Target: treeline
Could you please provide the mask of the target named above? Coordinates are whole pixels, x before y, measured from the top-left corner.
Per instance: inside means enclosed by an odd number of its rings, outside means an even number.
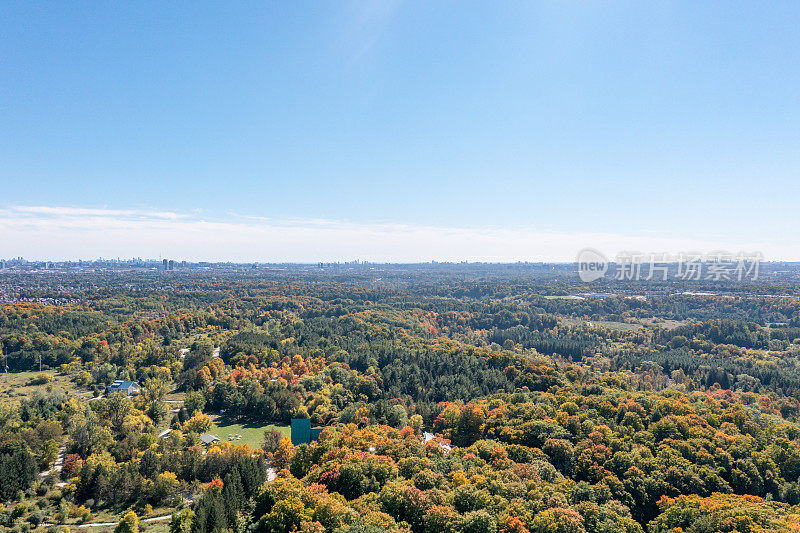
[[[769,349],[773,339],[785,340],[793,331],[785,329],[779,329],[774,332],[761,327],[757,324],[723,319],[714,319],[706,322],[680,326],[670,330],[661,330],[655,340],[665,344],[669,344],[674,347],[684,345],[695,339],[708,341],[713,344],[730,344],[746,348]],[[776,346],[781,347],[786,346],[778,343]]]

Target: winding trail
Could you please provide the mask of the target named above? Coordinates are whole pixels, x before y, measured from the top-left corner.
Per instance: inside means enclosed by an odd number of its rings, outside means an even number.
[[[120,522],[100,522],[98,523],[72,524],[54,524],[44,523],[39,527],[59,527],[80,528],[103,527],[111,527],[115,526]],[[139,522],[155,522],[170,519],[172,514],[155,517],[139,519]]]

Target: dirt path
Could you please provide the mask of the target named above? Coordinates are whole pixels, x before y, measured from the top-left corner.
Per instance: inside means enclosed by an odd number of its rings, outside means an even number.
[[[40,473],[40,477],[46,477],[50,475],[54,471],[59,473],[62,471],[65,452],[65,446],[63,445],[59,447],[57,458],[52,469],[47,470]]]
[[[99,523],[71,524],[48,524],[50,523],[41,524],[41,527],[59,527],[80,528],[103,527],[115,527],[119,522],[101,522]],[[170,519],[172,514],[156,517],[139,519],[140,522],[155,522]]]

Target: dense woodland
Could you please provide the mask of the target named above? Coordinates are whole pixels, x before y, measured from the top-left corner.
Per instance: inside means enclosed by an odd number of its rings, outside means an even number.
[[[791,531],[800,528],[800,268],[783,265],[761,282],[581,283],[566,269],[535,265],[490,266],[298,267],[276,268],[203,267],[176,271],[0,272],[0,341],[4,382],[21,384],[0,391],[0,525],[15,531],[58,529],[112,517],[119,531],[165,528],[175,532],[249,531],[558,533]],[[317,443],[295,446],[279,432],[266,431],[258,448],[228,441],[206,445],[199,438],[221,417],[256,427],[287,424],[292,418],[309,418],[324,429]],[[107,386],[118,379],[137,381],[143,390],[136,396],[107,392]],[[168,515],[169,520],[146,522],[144,517]]]

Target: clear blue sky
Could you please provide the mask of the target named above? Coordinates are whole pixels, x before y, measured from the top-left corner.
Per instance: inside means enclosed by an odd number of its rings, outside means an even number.
[[[800,2],[200,2],[4,2],[0,3],[0,205],[9,219],[18,216],[17,206],[105,210],[168,211],[205,221],[247,220],[248,215],[281,222],[317,219],[366,227],[391,224],[438,228],[499,228],[516,231],[642,235],[732,243],[763,243],[800,251],[798,211],[800,200]],[[0,248],[0,256],[43,253],[19,244],[31,239],[24,228],[14,227],[15,244]],[[429,258],[412,250],[407,257]],[[163,250],[139,250],[153,256]]]

